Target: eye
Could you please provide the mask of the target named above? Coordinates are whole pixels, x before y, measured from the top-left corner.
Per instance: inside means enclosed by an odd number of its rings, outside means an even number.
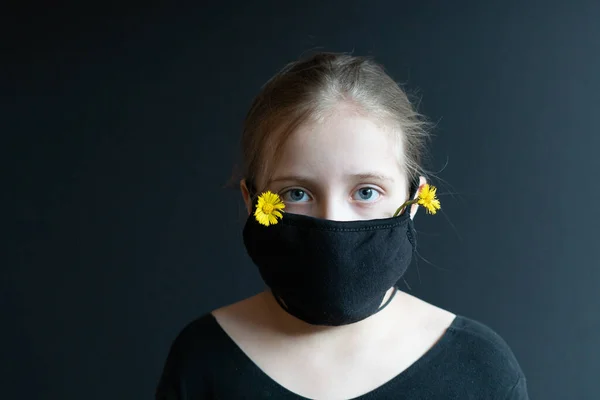
[[[365,201],[373,201],[379,198],[380,194],[376,189],[369,187],[363,187],[356,191],[353,197],[354,200]]]
[[[305,191],[301,189],[289,189],[282,193],[281,195],[284,202],[305,202],[309,200],[309,197]]]

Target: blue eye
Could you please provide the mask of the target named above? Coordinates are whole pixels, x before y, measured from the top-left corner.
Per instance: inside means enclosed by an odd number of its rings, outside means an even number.
[[[282,194],[282,198],[284,202],[288,201],[289,202],[299,202],[308,201],[308,196],[304,190],[298,189],[291,189],[286,191]]]
[[[376,190],[372,188],[368,187],[363,187],[355,192],[355,195],[352,197],[356,200],[365,201],[373,201],[379,198],[380,193]]]

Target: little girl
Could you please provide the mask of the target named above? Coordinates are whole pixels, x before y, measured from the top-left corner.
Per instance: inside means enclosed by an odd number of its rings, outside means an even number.
[[[173,342],[156,394],[158,399],[527,399],[526,379],[509,346],[493,330],[478,322],[442,309],[401,291],[397,285],[410,263],[417,243],[413,220],[420,206],[433,215],[440,207],[433,187],[428,185],[420,162],[427,137],[423,123],[400,87],[372,59],[344,54],[316,53],[288,65],[265,84],[249,110],[243,132],[244,169],[240,187],[249,214],[242,236],[248,253],[268,287],[266,291],[236,303],[218,309],[189,323]]]

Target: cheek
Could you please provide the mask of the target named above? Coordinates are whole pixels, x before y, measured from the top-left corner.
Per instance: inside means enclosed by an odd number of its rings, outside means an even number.
[[[405,185],[401,185],[403,186],[392,193],[389,193],[387,197],[380,208],[387,214],[391,217],[396,211],[399,207],[407,201],[410,200],[409,196],[409,192]]]
[[[311,205],[307,203],[295,203],[285,202],[285,212],[295,214],[314,216],[318,216],[318,213],[315,208]]]
[[[352,210],[357,216],[357,219],[375,219],[388,218],[392,217],[394,213],[403,202],[399,198],[399,196],[389,197],[384,196],[384,197],[377,201],[372,203],[357,203],[353,205]]]

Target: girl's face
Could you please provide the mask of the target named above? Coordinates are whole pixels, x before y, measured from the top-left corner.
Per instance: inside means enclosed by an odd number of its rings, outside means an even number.
[[[288,139],[282,148],[279,161],[274,167],[272,178],[264,187],[279,194],[286,205],[285,212],[307,215],[325,219],[340,221],[375,219],[391,217],[396,210],[408,198],[407,177],[401,166],[403,160],[399,159],[398,150],[403,154],[402,149],[388,129],[346,107],[340,107],[321,123],[307,123],[298,128]]]

